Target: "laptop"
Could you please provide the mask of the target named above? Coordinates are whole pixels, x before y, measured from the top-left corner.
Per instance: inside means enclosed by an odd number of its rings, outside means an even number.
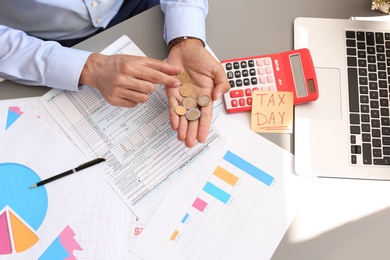
[[[318,81],[319,97],[317,101],[295,106],[294,137],[295,170],[298,175],[325,177],[384,180],[390,180],[390,126],[389,122],[390,38],[390,22],[312,18],[299,18],[294,21],[294,48],[308,48],[312,56]]]

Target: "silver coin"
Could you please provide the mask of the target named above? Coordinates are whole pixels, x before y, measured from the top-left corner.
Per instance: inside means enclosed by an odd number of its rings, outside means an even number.
[[[190,121],[193,121],[199,119],[201,114],[200,110],[196,108],[192,108],[194,109],[189,109],[186,113],[186,119]]]
[[[187,97],[185,97],[182,102],[183,106],[187,109],[191,109],[196,107],[197,105],[197,99],[195,97],[191,96]]]
[[[198,105],[201,106],[208,106],[210,104],[211,100],[210,96],[206,95],[203,95],[199,97],[198,100]]]

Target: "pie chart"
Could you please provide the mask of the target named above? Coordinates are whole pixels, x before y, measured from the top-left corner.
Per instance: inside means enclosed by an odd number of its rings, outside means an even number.
[[[36,233],[44,220],[48,206],[48,198],[46,188],[42,186],[32,189],[29,188],[31,185],[40,181],[40,177],[31,169],[23,165],[16,163],[0,163],[0,255],[18,254],[27,250],[36,244],[40,240]]]

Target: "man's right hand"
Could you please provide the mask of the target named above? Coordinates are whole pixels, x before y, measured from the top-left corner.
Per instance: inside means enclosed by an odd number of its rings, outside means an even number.
[[[166,62],[145,57],[135,56],[120,54],[108,56],[106,55],[93,53],[88,58],[80,76],[80,83],[88,85],[99,90],[101,94],[111,105],[123,107],[135,107],[139,103],[145,103],[148,99],[148,95],[154,92],[155,84],[162,84],[168,87],[180,87],[180,82],[174,76],[182,70],[179,67],[171,65]]]

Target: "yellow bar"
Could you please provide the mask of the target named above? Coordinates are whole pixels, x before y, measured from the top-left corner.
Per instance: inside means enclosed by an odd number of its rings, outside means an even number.
[[[227,171],[219,166],[215,169],[214,174],[214,175],[218,177],[224,181],[232,186],[234,186],[237,182],[239,178],[231,173]]]
[[[170,239],[170,240],[174,241],[179,233],[176,229],[171,236]]]

